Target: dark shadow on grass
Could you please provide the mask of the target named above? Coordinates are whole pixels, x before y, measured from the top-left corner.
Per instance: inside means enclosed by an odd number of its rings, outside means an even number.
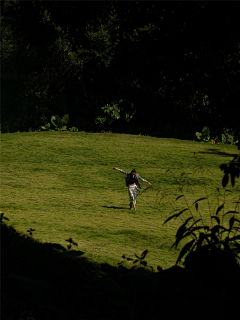
[[[217,149],[207,149],[207,151],[201,151],[196,153],[209,154],[213,154],[220,155],[225,157],[230,156],[228,157],[232,157],[236,154],[225,153],[227,152],[222,152],[221,150]]]
[[[1,253],[2,263],[1,270],[2,310],[2,319],[37,319],[41,320],[92,319],[103,319],[128,320],[133,319],[131,315],[134,296],[134,319],[142,320],[149,319],[157,319],[166,320],[176,318],[190,320],[197,310],[199,316],[194,316],[194,320],[231,319],[238,313],[239,291],[234,290],[240,286],[240,281],[227,279],[231,287],[224,287],[221,279],[217,278],[214,285],[206,281],[201,276],[201,271],[198,273],[176,266],[158,273],[148,272],[142,268],[138,270],[129,270],[120,264],[118,268],[107,264],[99,264],[82,257],[83,252],[67,249],[57,243],[49,244],[39,242],[33,238],[20,234],[13,228],[1,222],[1,230],[2,248]],[[176,313],[175,306],[181,304]],[[188,311],[191,317],[186,317],[186,310]],[[70,237],[67,243],[74,243]],[[122,230],[124,235],[129,230]]]
[[[101,206],[104,208],[119,209],[128,209],[130,208],[123,207],[109,206]]]

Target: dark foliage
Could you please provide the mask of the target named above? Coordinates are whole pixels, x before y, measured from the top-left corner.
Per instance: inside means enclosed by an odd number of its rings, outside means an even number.
[[[195,132],[206,126],[210,127],[214,135],[219,135],[224,128],[236,128],[240,117],[238,105],[239,99],[239,51],[240,37],[238,32],[240,25],[239,17],[240,9],[239,3],[217,4],[209,2],[177,3],[127,2],[102,2],[94,3],[70,1],[66,2],[52,1],[38,2],[7,1],[1,2],[2,14],[2,70],[3,96],[2,131],[28,130],[30,126],[36,129],[48,122],[52,114],[58,114],[61,118],[65,113],[70,115],[70,126],[75,126],[82,130],[109,130],[117,132],[141,133],[168,137],[193,139]],[[111,112],[104,113],[103,108],[107,105],[118,105],[119,117],[113,117]],[[96,119],[103,116],[107,119],[102,123],[96,123]]]
[[[216,317],[220,319],[232,319],[238,309],[239,293],[233,289],[239,287],[239,280],[236,276],[230,286],[224,286],[224,271],[218,279],[220,286],[209,285],[209,280],[201,277],[193,272],[179,267],[175,267],[156,273],[148,272],[144,269],[136,270],[129,270],[123,267],[115,268],[107,264],[95,264],[83,258],[81,251],[67,250],[59,244],[41,243],[28,236],[18,234],[14,228],[5,225],[6,218],[2,213],[1,219],[2,253],[2,268],[1,273],[2,281],[1,296],[2,304],[1,308],[2,318],[7,320],[14,319],[36,319],[40,320],[61,319],[147,319],[168,319],[172,318],[185,319],[212,319]],[[136,259],[145,258],[146,251]],[[71,238],[67,242],[75,244]]]

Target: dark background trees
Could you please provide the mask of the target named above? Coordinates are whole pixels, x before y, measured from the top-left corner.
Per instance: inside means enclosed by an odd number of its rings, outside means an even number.
[[[239,94],[240,85],[239,72],[240,66],[239,3],[183,2],[158,3],[154,2],[56,2],[28,2],[6,1],[1,3],[2,9],[2,72],[2,131],[10,131],[36,129],[49,120],[52,114],[70,114],[70,124],[82,130],[108,130],[123,132],[151,134],[160,136],[190,139],[207,124],[213,133],[218,136],[224,128],[237,128],[240,119]]]

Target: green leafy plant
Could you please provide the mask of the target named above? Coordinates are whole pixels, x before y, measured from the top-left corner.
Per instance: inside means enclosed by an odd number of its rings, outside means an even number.
[[[28,230],[26,231],[28,232],[31,237],[33,233],[31,233],[35,231],[36,230],[31,228]]]
[[[145,260],[146,256],[149,251],[147,250],[146,250],[142,252],[141,256],[139,256],[135,254],[135,258],[126,257],[124,254],[122,257],[123,260],[119,263],[118,264],[119,267],[122,267],[128,263],[125,262],[130,261],[134,264],[133,265],[130,269],[131,270],[136,269],[140,269],[149,270],[153,271],[153,267],[148,265],[147,261]],[[160,266],[157,266],[157,269],[159,272],[163,270],[162,269]]]
[[[66,123],[67,124],[69,120],[69,115],[67,114],[65,114],[62,119],[57,115],[52,115],[51,120],[51,122],[55,128],[56,131],[66,131],[67,129]]]
[[[191,236],[192,240],[186,243],[181,250],[177,260],[176,265],[188,253],[198,250],[203,246],[210,250],[222,250],[239,261],[240,257],[240,245],[238,241],[240,240],[240,220],[234,216],[240,213],[235,210],[230,210],[223,214],[224,203],[217,208],[216,213],[211,215],[212,224],[211,226],[204,224],[202,218],[196,219],[190,209],[191,208],[185,208],[170,216],[164,223],[164,224],[173,219],[179,218],[184,212],[189,211],[190,215],[177,230],[176,235],[176,240],[171,248],[175,247],[176,248],[182,240]],[[205,198],[200,198],[193,202],[193,203],[197,212],[199,209],[199,202],[208,199],[204,197]],[[225,226],[226,224],[224,220],[225,217],[228,218],[228,227]],[[236,202],[236,207],[240,204],[240,200]],[[181,195],[175,199],[177,200],[185,195]]]
[[[69,246],[68,244],[67,248],[69,251],[72,247],[72,245],[77,246],[79,245],[75,242],[74,242],[72,238],[71,237],[69,239],[65,240],[65,241],[69,242]]]
[[[202,254],[203,249],[207,252],[211,251],[219,255],[226,254],[224,259],[235,265],[240,261],[240,221],[238,208],[240,204],[240,195],[234,202],[233,200],[234,208],[225,212],[225,207],[227,207],[226,197],[226,193],[230,193],[233,191],[224,189],[223,192],[223,201],[220,201],[220,191],[218,187],[217,191],[218,193],[217,200],[218,206],[214,211],[211,209],[209,197],[202,197],[196,200],[190,206],[184,194],[179,195],[175,200],[178,201],[183,200],[186,206],[185,208],[177,209],[174,210],[172,215],[165,220],[164,224],[174,219],[180,218],[183,222],[178,229],[175,236],[176,239],[171,248],[177,248],[180,242],[188,240],[182,248],[177,259],[176,264],[177,264],[186,256]],[[210,217],[210,221],[206,219],[206,215],[204,215],[205,219],[202,218],[199,203],[201,203],[207,200]],[[228,169],[232,164],[228,165],[221,165],[220,168],[225,171],[223,186],[225,187],[228,182]],[[180,190],[182,190],[182,186],[180,184]],[[232,178],[232,186],[234,184]],[[206,205],[203,209],[206,210]],[[187,214],[184,218],[183,216]]]
[[[196,132],[196,136],[199,141],[203,141],[206,142],[210,141],[210,129],[206,126],[205,126],[202,131],[202,133]]]
[[[78,132],[78,128],[76,127],[72,127],[68,129],[70,130],[68,131],[74,132]]]
[[[50,129],[50,123],[47,123],[43,126],[41,126],[41,129],[44,131],[49,131]]]

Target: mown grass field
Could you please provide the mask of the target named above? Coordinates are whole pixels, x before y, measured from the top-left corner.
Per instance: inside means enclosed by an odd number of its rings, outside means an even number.
[[[199,198],[208,196],[209,200],[199,201],[199,210],[206,222],[209,217],[209,208],[214,211],[225,200],[229,209],[235,209],[232,202],[239,194],[239,182],[234,188],[227,186],[233,192],[223,192],[221,185],[222,173],[218,166],[230,160],[237,151],[236,146],[226,145],[214,145],[203,143],[125,134],[53,132],[37,132],[33,133],[1,134],[1,210],[9,220],[9,224],[14,226],[19,232],[27,233],[28,228],[34,228],[33,237],[43,242],[59,243],[65,246],[69,244],[64,240],[71,238],[78,243],[78,249],[85,252],[85,257],[93,261],[115,265],[120,262],[123,254],[130,257],[148,249],[147,261],[156,271],[157,264],[165,269],[175,264],[181,245],[177,251],[169,249],[174,241],[174,237],[181,220],[172,221],[164,225],[163,223],[175,208],[184,209],[188,205],[198,215],[191,203]],[[128,194],[124,174],[112,169],[113,165],[128,172],[135,167],[140,176],[152,183],[153,188],[142,182],[142,191],[137,200],[136,212],[129,210]],[[182,194],[186,196],[176,201],[176,197]],[[216,188],[220,189],[220,195]]]

